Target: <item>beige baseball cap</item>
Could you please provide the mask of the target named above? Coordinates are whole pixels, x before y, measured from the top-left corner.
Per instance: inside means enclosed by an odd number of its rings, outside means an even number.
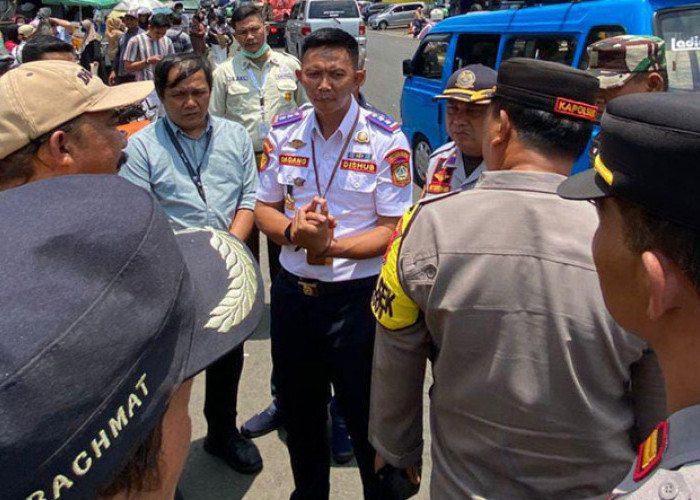
[[[128,83],[112,87],[106,86],[101,80],[79,65],[68,61],[50,60],[43,60],[24,64],[6,73],[0,80],[0,100],[3,104],[0,108],[0,159],[4,158],[45,134],[65,123],[85,113],[105,111],[134,104],[146,98],[154,89],[152,81]]]

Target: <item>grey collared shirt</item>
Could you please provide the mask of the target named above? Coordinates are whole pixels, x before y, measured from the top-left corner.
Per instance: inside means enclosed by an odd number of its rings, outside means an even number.
[[[395,466],[403,467],[415,464],[422,454],[422,392],[426,361],[431,352],[433,378],[430,411],[433,469],[431,481],[431,498],[547,499],[582,498],[608,493],[626,472],[635,450],[631,436],[639,426],[645,434],[664,416],[663,385],[655,358],[642,341],[618,327],[606,311],[591,253],[591,240],[598,222],[594,207],[588,203],[565,201],[556,195],[556,187],[566,178],[552,173],[485,172],[473,190],[424,201],[403,235],[394,239],[398,254],[396,261],[390,249],[374,299],[386,316],[399,322],[395,331],[378,324],[375,346],[369,438],[379,453]],[[391,267],[399,277],[392,280]]]
[[[210,116],[207,131],[195,139],[188,136],[166,117],[143,129],[130,138],[126,151],[129,156],[127,163],[121,169],[119,175],[150,191],[157,197],[176,229],[209,226],[223,230],[228,230],[237,209],[254,209],[257,186],[257,172],[251,140],[243,127],[227,120]],[[169,123],[194,168],[201,163],[200,173],[206,200],[202,199],[184,163],[165,130],[165,119]],[[206,148],[207,136],[211,132],[211,144]]]

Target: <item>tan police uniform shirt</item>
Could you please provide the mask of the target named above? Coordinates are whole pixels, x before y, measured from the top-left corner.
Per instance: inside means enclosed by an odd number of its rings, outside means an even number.
[[[284,201],[284,214],[292,219],[295,210],[311,202],[318,193],[314,165],[314,151],[319,174],[318,182],[327,200],[330,214],[336,217],[335,238],[351,237],[375,228],[379,217],[400,217],[412,202],[409,144],[397,124],[385,116],[360,108],[353,97],[351,106],[336,132],[327,139],[323,138],[312,106],[305,106],[293,113],[276,117],[272,130],[265,143],[257,194],[258,200],[269,203]],[[307,265],[305,249],[296,250],[292,244],[282,247],[280,263],[287,271],[301,277],[333,282],[364,278],[377,275],[381,266],[381,256],[362,260],[339,258],[332,258],[332,265]],[[349,137],[348,146],[343,156],[339,158],[343,145]],[[338,170],[329,185],[334,167],[339,159]],[[352,126],[359,111],[359,119],[354,131]]]
[[[269,131],[269,125],[274,115],[292,111],[307,101],[305,93],[295,74],[300,67],[299,61],[292,56],[270,50],[270,55],[261,68],[240,53],[215,68],[212,92],[209,108],[211,114],[229,119],[239,123],[245,127],[253,141],[253,146],[256,153],[261,152],[264,139]],[[263,106],[261,107],[261,92],[262,88]]]
[[[504,171],[484,173],[474,189],[423,202],[406,214],[387,254],[371,305],[379,322],[376,334],[369,436],[377,451],[396,467],[414,465],[422,453],[422,391],[426,360],[431,356],[434,383],[431,389],[432,498],[545,499],[584,498],[609,492],[625,473],[635,453],[630,437],[640,425],[643,438],[664,417],[663,385],[656,360],[642,341],[620,329],[606,311],[591,253],[591,240],[597,225],[596,211],[590,203],[565,201],[557,196],[556,187],[566,178],[555,174]]]
[[[700,404],[680,410],[672,414],[668,420],[658,426],[640,448],[636,459],[627,476],[609,498],[617,500],[684,500],[700,498]]]
[[[428,168],[426,175],[426,181],[421,198],[428,199],[443,194],[459,190],[468,190],[474,187],[481,174],[486,168],[483,162],[467,177],[465,173],[465,169],[462,154],[454,142],[449,142],[439,148],[431,155]]]

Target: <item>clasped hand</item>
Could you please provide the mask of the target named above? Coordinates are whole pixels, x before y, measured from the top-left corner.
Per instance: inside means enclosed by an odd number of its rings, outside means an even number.
[[[331,246],[333,239],[333,230],[336,226],[336,219],[328,213],[327,203],[325,199],[318,197],[314,197],[313,201],[296,210],[291,229],[291,238],[293,243],[317,255],[325,253]]]

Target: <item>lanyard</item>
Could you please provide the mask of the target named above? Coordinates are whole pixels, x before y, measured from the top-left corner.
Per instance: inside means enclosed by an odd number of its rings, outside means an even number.
[[[331,185],[341,161],[349,144],[350,140],[353,136],[359,120],[360,111],[358,106],[357,113],[350,131],[346,138],[345,142],[336,161],[329,180],[325,189],[325,191],[321,192],[318,169],[316,161],[315,148],[315,143],[313,139],[311,140],[312,152],[312,159],[315,176],[317,191],[320,197],[325,199],[327,193]]]
[[[180,143],[168,122],[167,119],[164,119],[165,130],[179,155],[187,170],[189,175],[197,190],[202,200],[206,203],[206,198],[200,174],[202,165],[206,159],[212,136],[212,127],[206,133],[206,143],[204,153],[200,162],[195,171],[189,158],[184,151]]]
[[[262,82],[260,83],[257,78],[254,72],[251,68],[248,68],[249,79],[255,88],[259,93],[260,99],[259,97],[260,109],[263,123],[265,121],[264,98],[264,90],[271,68],[271,63],[262,72]]]

